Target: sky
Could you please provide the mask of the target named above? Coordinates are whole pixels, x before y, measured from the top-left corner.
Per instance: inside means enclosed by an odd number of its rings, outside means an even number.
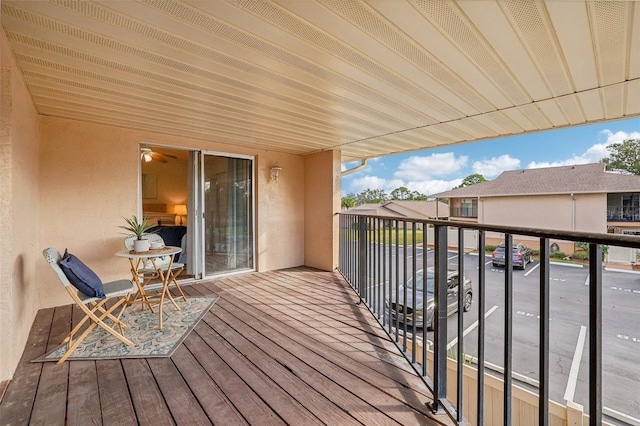
[[[477,173],[482,175],[488,180],[496,179],[503,171],[523,169],[594,163],[608,155],[607,146],[630,138],[635,139],[640,138],[640,117],[596,124],[501,138],[480,142],[468,143],[408,153],[369,159],[365,168],[342,178],[342,195],[356,194],[366,189],[384,189],[388,194],[394,189],[404,186],[410,190],[429,195],[449,190],[459,185],[465,177]],[[342,164],[343,170],[358,166],[359,162]]]

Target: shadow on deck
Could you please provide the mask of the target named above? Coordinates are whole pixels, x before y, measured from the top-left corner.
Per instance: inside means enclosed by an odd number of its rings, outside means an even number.
[[[69,330],[73,310],[70,305],[40,311],[35,319],[23,357],[0,405],[1,424],[194,424],[325,424],[336,425],[359,424],[453,424],[446,415],[433,415],[425,405],[433,399],[430,392],[366,308],[356,304],[359,299],[338,273],[323,272],[307,268],[295,268],[265,273],[255,273],[218,279],[183,287],[190,296],[218,294],[221,298],[170,358],[157,358],[67,362],[61,365],[29,362],[60,342]]]

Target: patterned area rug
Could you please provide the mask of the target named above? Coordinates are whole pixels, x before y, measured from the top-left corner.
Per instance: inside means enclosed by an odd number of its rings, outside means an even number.
[[[158,312],[153,313],[147,308],[143,311],[140,305],[134,305],[126,308],[121,319],[129,327],[125,329],[125,336],[133,342],[133,346],[127,346],[99,327],[94,329],[67,359],[72,360],[91,360],[139,358],[170,357],[178,346],[211,308],[217,300],[218,296],[213,297],[188,297],[186,302],[181,299],[176,301],[181,310],[177,311],[171,303],[165,304],[163,311],[163,330],[158,329]],[[57,361],[66,352],[66,345],[61,345],[31,362]]]

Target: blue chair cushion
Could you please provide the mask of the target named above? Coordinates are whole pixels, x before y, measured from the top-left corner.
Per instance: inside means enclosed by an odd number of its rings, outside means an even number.
[[[63,272],[70,282],[75,287],[80,291],[88,296],[102,298],[106,298],[104,291],[103,284],[99,277],[94,272],[75,256],[71,254],[65,249],[64,255],[59,264]]]

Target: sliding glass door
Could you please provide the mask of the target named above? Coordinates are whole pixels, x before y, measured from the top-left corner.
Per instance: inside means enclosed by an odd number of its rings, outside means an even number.
[[[208,276],[254,269],[254,215],[253,158],[231,156],[223,154],[204,153],[201,157],[202,225],[202,255],[204,276]]]

